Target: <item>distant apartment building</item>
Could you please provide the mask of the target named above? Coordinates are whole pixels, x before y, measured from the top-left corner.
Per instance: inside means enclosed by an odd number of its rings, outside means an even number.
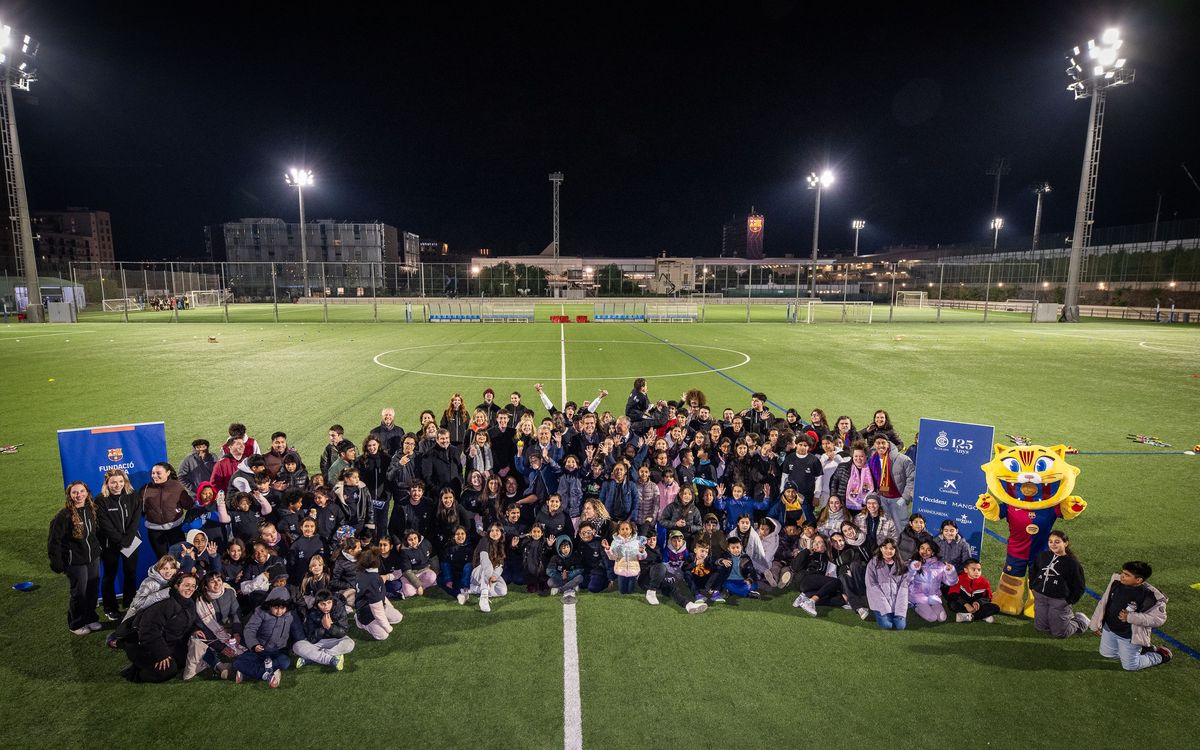
[[[207,256],[214,262],[238,265],[227,267],[227,286],[250,295],[270,294],[273,269],[275,289],[280,296],[303,293],[305,265],[301,257],[301,225],[276,218],[244,218],[238,221],[204,227]],[[370,293],[373,281],[377,286],[384,283],[384,263],[400,264],[402,250],[408,256],[408,248],[401,245],[400,234],[396,228],[379,222],[343,222],[327,219],[307,223],[303,228],[307,259],[308,287],[315,291],[325,287],[333,296],[352,296]]]
[[[31,222],[35,252],[39,267],[44,272],[54,271],[63,274],[71,263],[112,263],[114,259],[114,250],[110,212],[72,207],[62,211],[32,211]],[[12,246],[10,233],[8,247]]]
[[[764,255],[763,247],[764,225],[764,217],[752,208],[750,214],[744,217],[738,216],[732,218],[723,225],[721,257],[732,258],[763,259]]]

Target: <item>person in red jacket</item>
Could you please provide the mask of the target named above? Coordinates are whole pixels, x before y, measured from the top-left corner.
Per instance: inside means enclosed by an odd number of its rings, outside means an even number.
[[[225,445],[225,451],[214,467],[210,480],[218,492],[227,492],[232,478],[237,472],[241,461],[249,454],[245,438],[233,438]]]
[[[983,576],[980,562],[972,557],[965,564],[963,570],[959,575],[957,583],[950,587],[948,599],[950,609],[957,613],[956,622],[967,622],[983,620],[990,623],[994,621],[994,615],[1000,612],[999,607],[992,602],[992,590],[989,582]]]

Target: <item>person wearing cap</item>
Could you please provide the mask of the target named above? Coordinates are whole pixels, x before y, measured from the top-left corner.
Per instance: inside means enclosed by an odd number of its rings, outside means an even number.
[[[494,398],[495,392],[490,386],[482,392],[483,402],[476,406],[476,410],[480,410],[486,413],[489,424],[494,423],[497,415],[501,410],[500,406],[494,402]]]

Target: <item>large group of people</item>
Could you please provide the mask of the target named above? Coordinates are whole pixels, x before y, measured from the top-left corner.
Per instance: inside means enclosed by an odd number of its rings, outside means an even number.
[[[823,607],[843,607],[887,630],[903,630],[911,613],[928,622],[988,623],[997,615],[989,582],[952,520],[933,530],[912,508],[916,445],[906,447],[885,410],[876,411],[862,430],[846,415],[830,420],[823,411],[771,413],[765,393],[753,393],[748,409],[713,411],[700,390],[689,390],[677,400],[650,400],[645,379],[636,379],[622,412],[602,411],[603,389],[592,400],[556,406],[538,383],[534,387],[545,414],[540,419],[516,391],[499,404],[491,387],[472,411],[457,392],[440,413],[424,409],[412,431],[401,428],[391,407],[359,443],[334,423],[316,467],[308,466],[281,430],[262,445],[237,422],[217,450],[200,437],[178,467],[156,463],[145,486],[135,490],[123,469],[109,469],[96,497],[81,480],[67,486],[65,506],[50,524],[50,566],[69,580],[68,629],[80,636],[102,629],[95,605],[100,594],[105,619],[118,623],[106,642],[129,657],[123,677],[150,683],[210,672],[223,678],[280,684],[284,668],[311,663],[341,670],[354,646],[351,623],[362,636],[384,641],[403,619],[394,602],[444,591],[448,601],[489,611],[513,587],[572,603],[581,592],[639,594],[652,606],[664,595],[691,615],[735,597],[755,599],[788,591],[796,608],[815,618]],[[1169,661],[1170,650],[1150,645],[1150,630],[1165,621],[1165,597],[1147,582],[1152,568],[1139,560],[1124,564],[1090,618],[1072,609],[1084,593],[1084,574],[1065,534],[1058,530],[1029,570],[1038,630],[1063,638],[1093,630],[1102,636],[1100,652],[1133,670]],[[139,585],[134,561],[143,542],[158,558]]]

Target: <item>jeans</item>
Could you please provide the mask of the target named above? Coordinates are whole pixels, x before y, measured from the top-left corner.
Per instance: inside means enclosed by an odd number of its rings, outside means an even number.
[[[904,616],[876,611],[874,613],[877,623],[881,629],[888,630],[904,630],[906,626],[906,620]]]
[[[583,582],[582,569],[579,568],[570,570],[565,572],[556,568],[550,568],[548,571],[548,578],[551,586],[559,589],[563,594],[577,590]]]
[[[725,590],[731,594],[743,598],[748,597],[751,591],[757,591],[757,583],[748,583],[743,579],[738,579],[734,580],[727,580],[724,586]]]
[[[1105,626],[1101,630],[1100,654],[1106,658],[1119,658],[1123,668],[1127,671],[1136,671],[1158,665],[1162,662],[1162,656],[1154,652],[1142,653],[1142,648],[1134,643],[1128,638],[1119,637]]]
[[[468,589],[471,584],[471,573],[472,567],[469,563],[464,566],[463,569],[457,577],[454,576],[449,563],[442,563],[441,568],[442,572],[441,581],[442,588],[452,595],[456,594],[459,591]]]
[[[618,576],[617,579],[619,591],[622,595],[636,592],[637,582],[637,578],[630,576]]]
[[[266,671],[265,662],[268,657],[272,662],[272,670],[277,669],[287,670],[291,664],[291,659],[285,650],[265,651],[258,653],[252,650],[248,650],[234,660],[234,668],[243,675],[251,678],[269,680],[270,676]]]

